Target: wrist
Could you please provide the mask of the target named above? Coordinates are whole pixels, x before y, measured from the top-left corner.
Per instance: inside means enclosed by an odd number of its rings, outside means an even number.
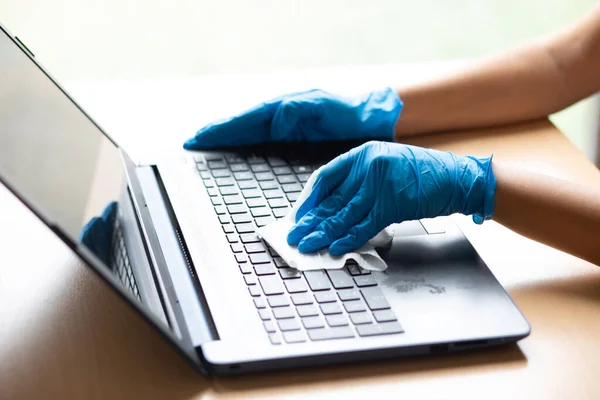
[[[403,107],[403,103],[396,91],[388,87],[382,90],[371,92],[361,108],[359,112],[368,115],[367,120],[360,125],[365,128],[364,135],[367,138],[390,141],[394,141],[396,124],[401,114]],[[370,112],[364,113],[365,109],[370,109]]]

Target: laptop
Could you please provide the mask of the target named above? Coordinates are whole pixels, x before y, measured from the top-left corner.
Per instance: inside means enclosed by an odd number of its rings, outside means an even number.
[[[530,334],[529,324],[457,226],[449,217],[396,224],[392,245],[378,251],[389,267],[385,272],[364,271],[351,261],[341,270],[299,272],[291,267],[257,236],[255,229],[283,217],[294,203],[309,175],[320,165],[349,148],[351,143],[276,145],[222,151],[194,152],[152,165],[138,165],[81,108],[37,62],[30,50],[0,25],[0,181],[77,254],[79,258],[168,341],[197,370],[206,374],[227,374],[418,355],[450,353],[513,343]]]

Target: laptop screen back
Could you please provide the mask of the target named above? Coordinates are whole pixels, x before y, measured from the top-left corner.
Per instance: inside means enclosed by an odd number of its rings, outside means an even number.
[[[105,264],[105,268],[124,284],[126,289],[142,301],[123,248],[123,237],[117,233],[119,204],[124,188],[125,176],[119,150],[73,103],[17,45],[7,34],[0,29],[0,176],[29,201],[35,208],[70,236],[86,246]]]

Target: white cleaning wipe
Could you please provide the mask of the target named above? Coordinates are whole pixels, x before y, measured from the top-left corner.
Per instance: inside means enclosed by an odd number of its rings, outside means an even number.
[[[349,258],[356,261],[361,268],[369,270],[382,271],[387,268],[387,264],[376,252],[375,247],[383,247],[391,244],[393,233],[391,227],[385,229],[359,249],[339,257],[334,257],[330,255],[327,249],[311,254],[304,254],[299,252],[296,247],[288,246],[287,241],[287,235],[295,223],[296,212],[309,195],[311,191],[318,172],[316,170],[306,183],[294,206],[288,214],[283,218],[266,226],[259,228],[257,232],[286,262],[291,267],[302,271],[322,269],[341,269]]]

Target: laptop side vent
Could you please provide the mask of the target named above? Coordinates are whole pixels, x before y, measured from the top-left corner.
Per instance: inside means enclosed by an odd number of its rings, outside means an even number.
[[[175,231],[177,238],[178,241],[184,257],[188,270],[193,278],[197,278],[197,277],[191,263],[187,248],[182,238],[181,230],[178,227]]]

